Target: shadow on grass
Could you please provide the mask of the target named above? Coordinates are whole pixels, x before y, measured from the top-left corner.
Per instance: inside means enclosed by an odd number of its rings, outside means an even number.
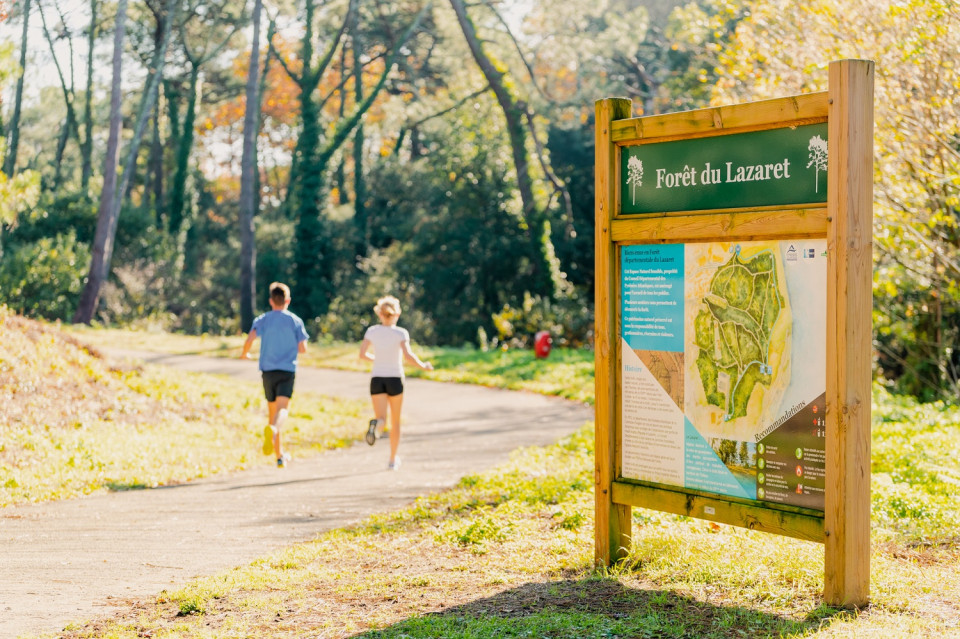
[[[724,606],[704,602],[663,590],[649,590],[629,587],[614,579],[597,578],[541,583],[532,583],[466,604],[406,620],[382,629],[354,635],[356,639],[385,639],[395,637],[477,638],[496,637],[548,637],[552,639],[629,638],[674,639],[705,639],[735,637],[777,637],[802,634],[820,629],[825,621],[839,612],[823,606],[809,612],[805,618],[798,619],[735,605]]]

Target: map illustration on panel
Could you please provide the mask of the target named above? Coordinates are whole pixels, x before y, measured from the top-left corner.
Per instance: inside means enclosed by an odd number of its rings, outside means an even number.
[[[779,242],[687,244],[686,322],[687,330],[687,414],[705,436],[740,441],[752,440],[761,424],[771,422],[790,381],[793,314]]]
[[[727,262],[718,268],[711,279],[709,291],[702,299],[702,306],[695,319],[698,369],[708,403],[724,411],[724,421],[745,417],[749,401],[757,384],[770,388],[773,372],[770,362],[770,349],[774,326],[785,312],[786,298],[781,292],[775,255],[770,251],[764,251],[748,259],[742,259],[738,245]]]

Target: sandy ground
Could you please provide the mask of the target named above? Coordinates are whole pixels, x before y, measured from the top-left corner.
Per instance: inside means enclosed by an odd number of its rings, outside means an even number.
[[[370,447],[363,443],[309,458],[296,459],[285,469],[277,469],[267,456],[260,468],[171,487],[99,495],[93,497],[0,510],[0,638],[58,631],[71,622],[108,613],[129,597],[147,596],[184,584],[187,580],[247,563],[264,554],[315,537],[318,533],[354,523],[371,514],[397,509],[420,495],[449,488],[462,476],[483,470],[505,460],[516,447],[550,444],[594,417],[592,408],[539,395],[409,379],[406,384],[400,471],[387,472],[388,445],[385,439]],[[130,357],[189,370],[259,380],[255,362],[195,356],[108,352],[112,356]],[[367,398],[368,375],[354,372],[300,368],[296,388],[347,398]]]

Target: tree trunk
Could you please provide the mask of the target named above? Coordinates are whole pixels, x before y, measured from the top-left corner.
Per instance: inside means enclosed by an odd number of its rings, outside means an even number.
[[[116,194],[120,136],[122,123],[121,100],[121,83],[123,46],[126,18],[127,0],[118,0],[113,52],[110,118],[108,138],[104,166],[104,182],[101,195],[90,268],[73,322],[89,324],[92,320],[99,298],[102,286],[106,279],[112,254],[117,222],[114,205]]]
[[[13,113],[9,127],[10,132],[7,153],[3,166],[3,173],[11,177],[15,171],[20,131],[19,132],[24,82],[26,70],[29,17],[31,5],[31,0],[24,0],[23,9],[23,23],[20,56],[20,74],[17,81]]]
[[[92,141],[93,123],[92,100],[93,93],[94,53],[96,38],[96,28],[98,0],[91,0],[91,17],[88,35],[88,47],[86,85],[86,90],[84,98],[84,113],[83,117],[84,131],[84,137],[81,147],[82,163],[81,186],[84,191],[88,189],[92,171]]]
[[[121,186],[118,192],[121,196],[125,195],[136,170],[136,162],[148,118],[157,99],[160,81],[165,61],[166,49],[169,42],[174,14],[178,4],[177,0],[168,0],[166,7],[160,46],[156,52],[148,70],[148,76],[131,141],[127,154],[121,179]],[[114,206],[118,216],[122,204],[121,199],[117,197]]]
[[[257,181],[257,138],[259,115],[259,103],[258,90],[260,21],[262,9],[262,0],[254,0],[253,17],[253,33],[248,74],[246,85],[246,95],[241,166],[241,187],[239,207],[239,216],[241,243],[241,288],[240,295],[241,327],[244,333],[249,331],[255,316],[256,286],[256,256],[254,219],[258,208],[259,193],[256,187]]]
[[[147,171],[147,185],[143,200],[144,210],[152,204],[154,213],[155,227],[163,230],[162,214],[163,210],[163,190],[164,186],[163,173],[163,141],[161,137],[160,122],[162,115],[158,104],[153,112],[152,123],[152,135],[149,153]]]
[[[66,147],[70,134],[71,124],[69,118],[62,123],[61,132],[58,138],[54,162],[54,175],[52,185],[52,190],[56,193],[59,189],[62,176],[62,162]]]
[[[532,253],[535,262],[536,292],[552,296],[556,289],[551,262],[552,247],[548,231],[549,225],[544,215],[536,204],[527,148],[527,134],[524,122],[526,105],[512,94],[506,84],[504,74],[484,50],[462,0],[450,0],[471,53],[492,90],[505,117],[523,209],[523,215],[529,227]]]
[[[365,202],[366,195],[363,168],[363,149],[365,138],[362,121],[357,126],[354,136],[353,145],[354,179],[354,204],[355,210],[354,221],[357,232],[358,241],[356,247],[357,256],[366,256],[368,252],[369,233]],[[363,45],[359,32],[359,17],[354,20],[353,49],[354,74],[355,82],[355,103],[359,105],[364,101],[362,79],[363,69],[360,54],[363,49]]]
[[[348,199],[346,191],[346,156],[343,154],[337,167],[336,167],[334,183],[338,196],[338,204],[343,205],[347,203]],[[345,87],[340,92],[340,98],[338,108],[338,118],[342,120],[346,114],[346,92]],[[341,67],[342,73],[346,73],[346,54],[347,48],[343,47],[341,51]]]
[[[186,185],[189,169],[189,161],[194,135],[199,77],[200,70],[198,65],[193,65],[191,69],[187,91],[187,105],[182,127],[181,135],[177,149],[177,161],[170,196],[169,231],[174,235],[178,234],[183,223],[186,194]]]

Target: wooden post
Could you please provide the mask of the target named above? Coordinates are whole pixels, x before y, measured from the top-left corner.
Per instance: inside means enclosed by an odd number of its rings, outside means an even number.
[[[824,600],[829,606],[860,607],[869,603],[871,371],[873,115],[874,63],[863,60],[842,60],[829,64],[828,194],[827,358],[825,537],[825,573]]]
[[[614,504],[612,500],[612,483],[619,475],[620,462],[617,444],[617,405],[618,389],[614,386],[617,379],[618,325],[615,320],[619,315],[614,307],[618,299],[617,258],[611,235],[611,223],[617,207],[618,151],[611,139],[611,125],[613,121],[631,117],[632,105],[629,99],[611,98],[597,101],[595,106],[595,348],[595,560],[597,565],[607,565],[626,554],[631,538],[631,507]]]

